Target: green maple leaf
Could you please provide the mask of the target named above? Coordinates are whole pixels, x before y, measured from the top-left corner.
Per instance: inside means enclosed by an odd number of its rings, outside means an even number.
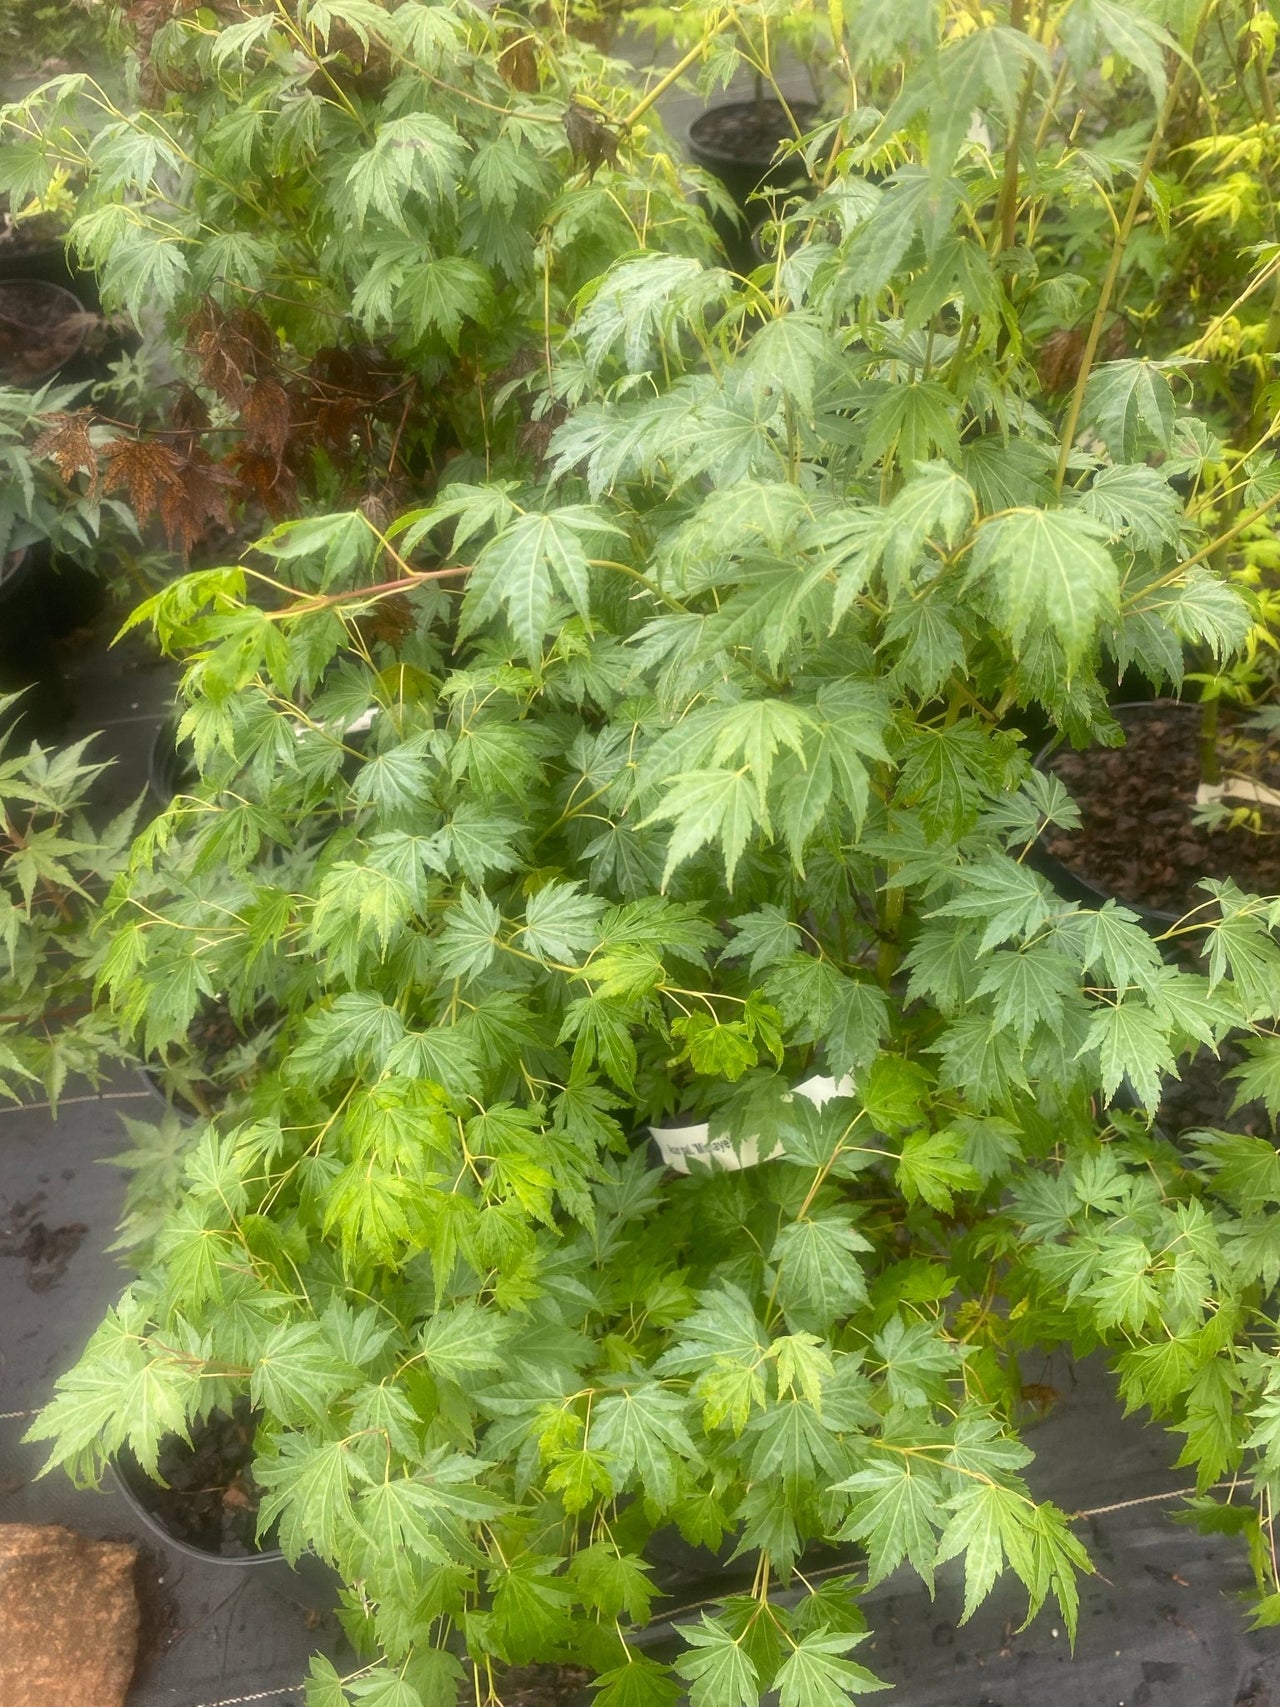
[[[1119,569],[1104,545],[1109,531],[1105,524],[1077,510],[1018,509],[982,524],[973,553],[973,574],[991,579],[998,599],[997,619],[1017,654],[1029,634],[1038,633],[1046,623],[1062,646],[1069,669],[1081,662],[1101,623],[1114,615],[1119,605]]]
[[[598,1675],[594,1681],[596,1707],[677,1707],[682,1691],[668,1668],[644,1655],[628,1653],[628,1663]]]
[[[965,1599],[961,1622],[967,1621],[994,1585],[1004,1565],[1003,1531],[1011,1524],[1022,1526],[1025,1511],[1031,1504],[1024,1493],[989,1482],[974,1482],[966,1486],[948,1502],[951,1515],[940,1539],[937,1556],[940,1563],[961,1553],[965,1555]]]
[[[304,1434],[283,1435],[275,1452],[255,1459],[254,1476],[268,1491],[259,1509],[259,1535],[266,1534],[278,1519],[280,1547],[292,1564],[308,1548],[331,1560],[338,1557],[356,1525],[351,1495],[353,1483],[371,1480],[345,1440],[318,1443]]]
[[[866,1638],[864,1633],[829,1632],[821,1629],[805,1635],[779,1669],[775,1682],[779,1695],[780,1707],[846,1707],[851,1698],[892,1687],[862,1666],[843,1657],[855,1646]]]
[[[946,1215],[953,1211],[953,1192],[975,1190],[980,1184],[979,1176],[961,1153],[960,1136],[951,1131],[933,1134],[913,1134],[904,1139],[895,1177],[908,1203],[920,1199]]]
[[[756,1669],[742,1647],[725,1628],[704,1613],[700,1625],[683,1627],[682,1633],[691,1650],[679,1656],[674,1667],[689,1683],[690,1707],[757,1707],[759,1699],[759,1681]]]
[[[676,867],[708,844],[718,841],[722,847],[727,885],[731,891],[734,875],[751,834],[758,827],[771,834],[767,808],[758,788],[745,766],[735,771],[712,769],[687,772],[669,779],[669,793],[661,806],[642,821],[641,827],[667,819],[674,821],[662,878],[664,889]]]
[[[250,1375],[250,1393],[254,1403],[291,1422],[325,1421],[336,1399],[354,1383],[355,1373],[334,1351],[318,1322],[300,1322],[276,1326],[263,1344]]]
[[[840,1532],[842,1538],[865,1542],[868,1554],[868,1586],[875,1586],[906,1558],[932,1591],[934,1568],[937,1556],[937,1533],[944,1521],[944,1490],[936,1471],[925,1461],[886,1452],[865,1469],[834,1485],[835,1490],[855,1495],[849,1515]]]
[[[1203,1131],[1189,1134],[1188,1139],[1195,1144],[1197,1154],[1210,1172],[1214,1189],[1246,1215],[1255,1214],[1270,1204],[1280,1203],[1280,1153],[1271,1140],[1234,1133]]]
[[[619,1488],[634,1476],[647,1497],[664,1510],[672,1508],[677,1492],[677,1461],[697,1462],[699,1456],[685,1424],[686,1400],[653,1382],[619,1393],[611,1393],[598,1400],[593,1409],[589,1438],[590,1447],[615,1463],[620,1474]]]
[[[587,506],[563,506],[552,512],[523,514],[506,524],[481,551],[473,567],[463,605],[461,632],[469,633],[504,608],[516,638],[531,663],[540,663],[555,597],[561,594],[583,618],[590,616],[590,571],[585,543],[593,537],[619,535],[621,530],[601,513]]]
[[[871,1244],[853,1227],[847,1214],[832,1211],[817,1213],[783,1227],[773,1244],[769,1259],[778,1266],[778,1298],[794,1328],[826,1333],[837,1319],[848,1314],[867,1300],[866,1281],[856,1254],[871,1250]]]
[[[464,890],[456,907],[447,914],[438,949],[441,970],[445,975],[467,979],[476,977],[490,965],[497,951],[501,914],[488,896]]]
[[[1101,1084],[1109,1100],[1127,1077],[1145,1108],[1154,1109],[1159,1102],[1163,1075],[1176,1076],[1176,1063],[1169,1045],[1167,1028],[1143,1000],[1132,998],[1096,1009],[1081,1055],[1096,1049],[1099,1053]]]
[[[1248,1060],[1228,1070],[1224,1076],[1229,1080],[1236,1080],[1238,1088],[1233,1103],[1233,1112],[1247,1102],[1255,1099],[1263,1101],[1272,1120],[1280,1119],[1280,1043],[1271,1038],[1249,1038],[1241,1041]]]

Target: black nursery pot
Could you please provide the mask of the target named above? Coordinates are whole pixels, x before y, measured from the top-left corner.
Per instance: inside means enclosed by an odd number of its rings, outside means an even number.
[[[162,808],[171,804],[175,797],[192,785],[198,776],[190,744],[178,742],[178,717],[174,715],[161,724],[157,731],[152,745],[148,770],[148,780],[151,793]]]
[[[22,692],[22,699],[0,722],[0,729],[19,727],[22,738],[55,739],[62,733],[72,710],[70,694],[61,672],[54,643],[56,626],[51,620],[49,590],[54,574],[47,547],[27,547],[0,560],[0,693]]]
[[[785,109],[775,100],[748,100],[717,104],[698,116],[690,125],[688,151],[694,162],[718,177],[744,211],[752,194],[759,188],[785,188],[804,177],[803,170],[794,159],[774,160],[779,144],[795,135]],[[814,102],[792,102],[789,107],[801,132],[810,128],[819,110]]]
[[[782,106],[776,101],[747,100],[717,104],[698,116],[689,127],[688,153],[693,162],[718,178],[740,209],[752,221],[759,221],[761,209],[752,199],[758,191],[786,191],[805,181],[802,165],[794,158],[774,159],[780,143],[795,136],[794,130]],[[717,216],[713,222],[732,262],[745,270],[759,263],[750,224],[737,224]],[[802,132],[816,121],[818,109],[814,102],[791,102],[791,113]]]
[[[252,1510],[245,1509],[236,1523],[208,1519],[208,1489],[199,1489],[186,1496],[180,1488],[184,1466],[200,1462],[202,1434],[197,1424],[193,1447],[174,1436],[160,1446],[160,1471],[169,1477],[167,1484],[149,1478],[126,1448],[112,1460],[111,1467],[117,1488],[139,1522],[165,1547],[201,1563],[246,1576],[298,1603],[322,1611],[336,1605],[338,1584],[334,1573],[318,1559],[304,1556],[294,1568],[277,1545],[258,1546],[254,1534],[256,1519]],[[172,1515],[201,1500],[205,1502],[189,1527]],[[246,1466],[252,1449],[245,1449]]]
[[[18,244],[11,230],[6,241],[0,241],[0,282],[33,282],[61,289],[76,299],[80,312],[87,316],[102,316],[102,305],[95,274],[74,264],[64,242],[53,236]],[[136,333],[121,332],[105,321],[94,334],[91,348],[87,347],[83,335],[75,353],[55,370],[62,383],[95,383],[108,377],[110,363],[141,343]]]
[[[84,305],[73,290],[47,280],[0,275],[0,384],[33,391],[72,365],[82,350],[90,320]]]

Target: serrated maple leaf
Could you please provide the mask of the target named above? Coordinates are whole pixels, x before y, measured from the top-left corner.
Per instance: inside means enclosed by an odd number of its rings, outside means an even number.
[[[96,495],[99,479],[98,456],[90,438],[89,429],[93,419],[93,410],[85,408],[74,412],[60,412],[44,417],[47,424],[32,445],[32,456],[49,457],[55,462],[63,480],[69,482],[81,468],[90,475],[90,496]]]
[[[169,427],[177,434],[188,435],[190,440],[209,431],[211,426],[209,411],[203,399],[195,389],[182,382],[176,388],[175,399],[169,411]]]
[[[188,345],[198,360],[200,381],[233,406],[242,408],[250,383],[274,373],[274,336],[267,322],[252,310],[238,309],[229,316],[207,298],[186,322]]]
[[[127,490],[130,504],[141,524],[151,516],[164,492],[180,480],[183,466],[182,458],[169,446],[152,439],[114,438],[102,448],[104,466],[102,488],[105,493],[122,487]]]

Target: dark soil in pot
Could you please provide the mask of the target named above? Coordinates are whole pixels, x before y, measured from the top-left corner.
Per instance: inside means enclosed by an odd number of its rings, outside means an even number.
[[[256,1420],[246,1400],[240,1400],[231,1412],[215,1411],[193,1430],[193,1444],[171,1435],[160,1447],[158,1470],[164,1486],[147,1476],[128,1452],[118,1455],[117,1471],[128,1492],[166,1537],[198,1551],[219,1558],[258,1559],[271,1549],[270,1537],[262,1548],[256,1540],[257,1513],[263,1493],[251,1474]]]
[[[590,1686],[592,1673],[581,1667],[561,1664],[537,1664],[522,1667],[500,1668],[495,1673],[495,1687],[504,1707],[586,1707],[594,1697]]]
[[[0,385],[34,388],[48,379],[79,353],[89,327],[98,317],[87,313],[79,298],[63,286],[38,279],[0,279]]]
[[[1243,1048],[1229,1040],[1223,1043],[1217,1056],[1203,1047],[1183,1067],[1180,1079],[1167,1081],[1156,1117],[1157,1125],[1175,1141],[1182,1133],[1206,1128],[1272,1138],[1273,1125],[1262,1102],[1250,1101],[1232,1112],[1239,1084],[1225,1075],[1248,1058]]]
[[[1275,833],[1258,835],[1247,829],[1215,830],[1193,823],[1200,780],[1199,707],[1168,702],[1115,707],[1115,715],[1127,734],[1125,746],[1113,749],[1059,750],[1040,762],[1062,780],[1082,812],[1082,828],[1074,833],[1051,832],[1043,840],[1048,853],[1089,884],[1124,903],[1179,916],[1207,899],[1195,886],[1202,877],[1231,878],[1249,893],[1280,894],[1280,812],[1270,811]],[[1280,789],[1280,750],[1264,755],[1254,780]]]

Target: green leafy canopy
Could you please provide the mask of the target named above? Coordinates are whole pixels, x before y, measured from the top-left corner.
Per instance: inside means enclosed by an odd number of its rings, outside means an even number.
[[[1278,904],[1217,883],[1197,916],[1202,962],[1167,961],[1131,910],[1064,901],[1026,857],[1044,823],[1075,821],[1064,791],[1033,772],[1015,710],[1081,743],[1111,733],[1107,685],[1131,667],[1160,687],[1246,640],[1252,616],[1223,570],[1237,470],[1197,414],[1196,371],[1167,378],[1173,342],[1147,284],[1182,253],[1143,212],[1172,170],[1168,103],[1237,98],[1219,32],[1112,0],[988,12],[691,5],[708,81],[760,60],[779,28],[815,59],[832,117],[797,159],[810,180],[763,237],[767,258],[745,275],[647,229],[622,253],[606,154],[551,188],[567,85],[530,81],[522,23],[449,5],[342,3],[298,8],[357,118],[307,84],[255,107],[241,143],[259,186],[279,156],[316,201],[288,242],[336,233],[335,265],[362,272],[360,318],[412,343],[432,317],[455,377],[488,299],[450,259],[481,265],[535,317],[529,433],[492,439],[389,519],[337,499],[268,533],[249,566],[180,578],[138,614],[179,659],[197,779],[133,844],[102,908],[101,1012],[145,1050],[183,1060],[193,1020],[215,996],[244,1028],[246,1050],[177,1158],[147,1144],[141,1273],[33,1429],[60,1463],[91,1476],[124,1441],[151,1464],[162,1435],[247,1392],[260,1413],[255,1470],[286,1552],[315,1551],[338,1567],[365,1668],[346,1680],[316,1662],[312,1702],[450,1702],[464,1650],[481,1700],[492,1664],[570,1657],[593,1668],[603,1707],[838,1704],[882,1686],[857,1657],[860,1589],[900,1567],[962,1575],[966,1618],[1007,1571],[1074,1636],[1087,1554],[1065,1515],[1029,1492],[1017,1354],[1032,1345],[1102,1346],[1127,1398],[1176,1429],[1204,1492],[1229,1474],[1270,1512],[1276,1465],[1277,1168],[1270,1140],[1210,1133],[1178,1152],[1149,1127],[1165,1079],[1233,1029],[1254,1033],[1240,1091],[1277,1105]],[[631,1642],[655,1590],[651,1536],[673,1523],[689,1542],[755,1558],[754,1586],[689,1625],[672,1667]],[[216,57],[234,91],[280,90],[285,7],[218,30],[175,18],[162,45]],[[583,289],[557,325],[503,235],[537,205],[540,265],[575,246]],[[681,1175],[649,1165],[648,1128],[704,1126],[709,1162]],[[839,1588],[802,1576],[810,1544],[841,1542],[857,1559]],[[639,145],[651,108],[605,104],[621,148]],[[455,81],[461,42],[485,64],[481,116]],[[1104,335],[1122,305],[1144,348],[1120,360]],[[126,236],[101,226],[99,257],[118,288]]]

